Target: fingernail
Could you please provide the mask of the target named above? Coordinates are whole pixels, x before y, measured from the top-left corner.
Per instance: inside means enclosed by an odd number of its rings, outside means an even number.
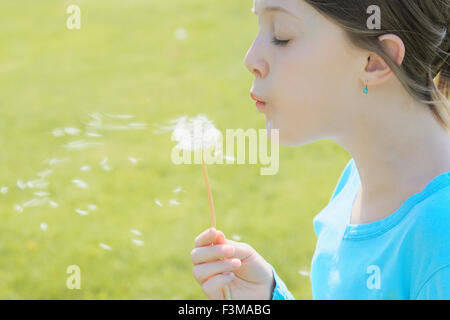
[[[232,259],[231,263],[233,267],[238,267],[242,264],[241,263],[240,259],[234,258],[236,259]]]

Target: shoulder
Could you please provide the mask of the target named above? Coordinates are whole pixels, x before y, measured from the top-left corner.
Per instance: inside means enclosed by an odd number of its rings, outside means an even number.
[[[408,215],[408,223],[410,223],[410,228],[406,237],[409,249],[407,255],[414,261],[411,261],[413,280],[413,296],[434,290],[429,286],[433,286],[433,281],[441,277],[444,272],[448,273],[450,264],[450,229],[450,184],[445,187],[436,190],[412,208]]]

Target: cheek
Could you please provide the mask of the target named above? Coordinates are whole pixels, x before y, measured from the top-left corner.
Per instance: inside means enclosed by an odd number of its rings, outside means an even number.
[[[274,87],[276,91],[276,99],[275,112],[278,119],[283,120],[287,129],[295,130],[301,122],[304,129],[308,131],[321,129],[331,128],[336,119],[335,117],[340,107],[338,101],[342,100],[342,86],[346,84],[345,73],[341,72],[340,68],[348,63],[343,51],[336,50],[338,43],[333,39],[326,36],[322,37],[318,35],[310,42],[306,41],[295,47],[285,51],[280,51],[276,59],[276,67],[273,74]]]

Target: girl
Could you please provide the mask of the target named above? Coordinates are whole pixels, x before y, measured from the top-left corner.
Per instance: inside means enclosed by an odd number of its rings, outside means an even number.
[[[331,139],[345,148],[353,156],[343,171],[328,205],[314,218],[314,227],[318,239],[311,267],[312,294],[314,299],[450,299],[450,121],[448,93],[450,71],[449,0],[255,0],[253,11],[257,15],[260,29],[245,59],[246,65],[255,78],[251,92],[260,112],[266,116],[266,129],[279,129],[280,143],[286,145],[303,145],[322,139]],[[221,231],[210,229],[200,234],[195,240],[195,247],[191,254],[194,276],[209,299],[223,299],[222,288],[228,284],[232,299],[294,299],[271,265],[248,244],[227,240]]]

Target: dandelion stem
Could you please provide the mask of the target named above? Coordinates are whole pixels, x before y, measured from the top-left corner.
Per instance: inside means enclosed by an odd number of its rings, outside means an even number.
[[[216,228],[214,207],[212,195],[208,177],[207,170],[204,160],[203,148],[202,150],[202,165],[204,176],[206,186],[207,190],[210,209],[210,211],[212,227]],[[223,295],[225,300],[231,300],[231,296],[230,291],[228,285],[227,285],[222,289],[222,293]]]
[[[203,149],[202,152],[202,164],[205,182],[207,190],[208,198],[209,202],[210,212],[212,227],[216,228],[215,218],[215,214],[213,200],[210,186],[208,177],[207,170],[204,160]]]

